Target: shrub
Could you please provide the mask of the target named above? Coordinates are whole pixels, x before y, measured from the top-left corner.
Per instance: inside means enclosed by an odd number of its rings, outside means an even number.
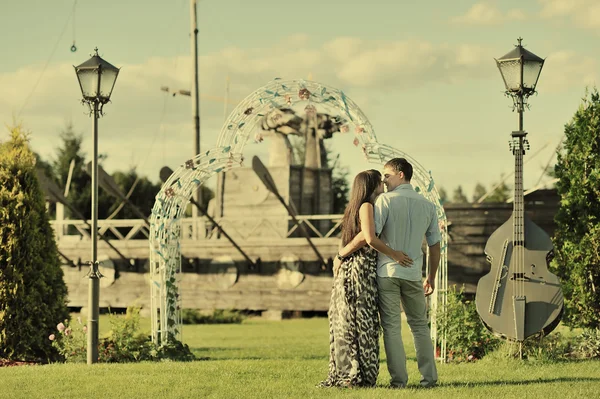
[[[53,333],[58,320],[68,319],[68,312],[66,304],[67,288],[64,282],[53,231],[45,207],[45,199],[36,175],[35,156],[29,148],[27,136],[20,127],[11,128],[11,139],[0,145],[0,357],[15,360],[23,360],[43,362],[58,359],[59,353],[47,337]]]
[[[237,311],[229,310],[214,310],[212,314],[203,314],[194,309],[182,309],[182,324],[240,324],[245,318],[243,314]]]
[[[573,356],[574,344],[574,339],[565,336],[558,332],[554,332],[547,336],[539,335],[531,337],[522,342],[522,358],[526,360],[538,362],[552,362],[569,360]],[[519,343],[514,341],[504,341],[493,353],[489,355],[489,359],[495,360],[520,359],[519,347]]]
[[[157,346],[154,354],[154,360],[158,360],[185,361],[192,361],[196,359],[195,355],[192,353],[187,344],[184,344],[175,337],[173,336],[169,336],[168,343],[164,345]]]
[[[87,326],[82,325],[81,318],[77,318],[78,323],[71,326],[68,320],[57,324],[55,333],[50,334],[48,338],[52,342],[52,346],[56,349],[65,362],[71,362],[75,363],[86,362],[87,356],[86,348],[87,332]]]
[[[111,326],[111,330],[108,335],[100,341],[98,353],[99,357],[99,361],[109,363],[138,362],[136,361],[152,360],[155,349],[155,345],[151,341],[150,337],[139,332],[139,308],[131,307],[127,309],[126,315],[121,317],[110,314],[109,318]]]
[[[159,346],[151,341],[151,337],[139,332],[140,308],[129,307],[125,316],[109,315],[109,321],[111,325],[111,329],[107,336],[100,339],[98,346],[98,361],[105,363],[117,363],[166,360],[185,361],[195,360],[195,357],[187,345],[180,342],[175,337],[171,337],[168,345]],[[87,359],[87,327],[81,323],[82,319],[78,318],[78,324],[70,326],[67,320],[56,325],[56,332],[52,333],[48,338],[66,362],[86,363]]]
[[[553,240],[555,247],[556,257],[551,264],[553,271],[560,277],[564,296],[565,313],[563,320],[572,327],[595,328],[600,327],[600,243],[600,94],[594,89],[591,94],[586,96],[573,118],[565,127],[564,151],[559,152],[554,172],[558,180],[556,187],[561,198],[559,210],[555,218],[557,228]]]
[[[438,324],[441,330],[446,336],[447,357],[449,361],[462,362],[480,359],[499,345],[500,341],[489,332],[481,321],[477,313],[475,303],[465,297],[462,289],[458,292],[454,286],[452,289],[448,291],[446,309],[439,308],[437,316]]]
[[[578,341],[575,350],[575,355],[581,358],[600,358],[600,329],[587,329],[578,337]]]

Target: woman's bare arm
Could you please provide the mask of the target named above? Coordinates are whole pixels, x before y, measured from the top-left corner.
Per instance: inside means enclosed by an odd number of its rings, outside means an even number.
[[[339,255],[343,257],[348,256],[366,245],[367,245],[364,235],[361,231],[345,246],[338,251]]]
[[[409,266],[413,263],[409,256],[401,251],[397,251],[391,248],[378,238],[375,232],[374,213],[373,205],[367,202],[361,205],[359,213],[361,224],[361,232],[367,245],[386,255],[398,263],[403,266]]]

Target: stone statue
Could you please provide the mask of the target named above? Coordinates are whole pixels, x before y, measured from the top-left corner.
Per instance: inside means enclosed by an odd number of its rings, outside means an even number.
[[[323,113],[317,113],[315,107],[310,105],[306,107],[306,114],[304,118],[297,115],[295,111],[289,108],[274,109],[263,118],[261,126],[265,136],[271,138],[269,166],[288,166],[294,164],[303,164],[305,168],[319,169],[327,166],[327,155],[323,140],[332,137],[333,133],[339,132],[346,120]],[[299,151],[300,159],[294,160],[294,148],[289,138],[290,134],[304,138],[304,151]]]

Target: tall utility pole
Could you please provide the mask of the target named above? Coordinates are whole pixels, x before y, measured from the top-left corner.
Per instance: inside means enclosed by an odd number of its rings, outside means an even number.
[[[217,174],[217,182],[216,203],[216,207],[214,215],[210,216],[223,217],[223,201],[225,177],[225,172],[221,172]],[[226,81],[226,85],[223,116],[223,123],[227,122],[228,114],[228,110],[229,100],[230,78],[227,74]]]
[[[197,18],[197,0],[190,0],[191,33],[191,47],[192,59],[194,68],[193,72],[192,99],[192,109],[194,128],[194,157],[200,153],[200,125],[199,102],[198,50],[197,35],[198,37]],[[200,186],[198,186],[198,190],[194,193],[193,198],[198,204],[203,205],[202,200]],[[198,217],[198,210],[194,206],[192,210],[194,218]]]

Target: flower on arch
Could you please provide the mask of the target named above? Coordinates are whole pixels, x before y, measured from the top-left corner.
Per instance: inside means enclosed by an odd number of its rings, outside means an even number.
[[[166,194],[167,198],[172,198],[175,194],[175,192],[173,188],[167,188],[165,191],[165,196]]]
[[[262,134],[260,133],[256,133],[254,137],[255,142],[258,143],[262,142],[264,139]]]
[[[347,133],[349,130],[349,126],[347,125],[342,125],[340,128],[340,132],[343,133]]]
[[[194,166],[194,161],[191,159],[190,159],[186,161],[185,164],[186,169],[192,169]]]
[[[360,126],[356,126],[355,131],[357,134],[361,134],[364,133],[364,128]]]
[[[292,97],[289,95],[285,95],[285,97],[284,97],[286,102],[288,106],[291,106],[292,104]]]
[[[300,88],[298,95],[300,99],[304,100],[308,100],[311,94],[309,90],[305,88],[301,89]]]
[[[70,329],[72,328],[69,327],[65,328],[64,333],[67,336],[71,335],[72,330]]]
[[[245,115],[249,115],[252,114],[252,113],[254,109],[253,107],[248,107],[250,108],[247,108],[244,112]]]
[[[50,334],[48,338],[49,338],[50,341],[54,341],[56,337],[55,338],[55,334]]]
[[[274,113],[271,117],[272,122],[276,123],[277,122],[282,118],[282,115],[279,113]]]
[[[353,141],[353,143],[356,147],[357,146],[359,145],[359,141],[358,138],[355,137]]]
[[[308,116],[312,116],[316,115],[317,111],[315,106],[311,104],[310,104],[306,106],[304,110]]]
[[[444,232],[445,230],[445,226],[446,228],[444,221],[439,219],[438,224],[440,231]]]
[[[62,322],[57,325],[57,329],[59,332],[63,332],[65,330],[65,326]]]

